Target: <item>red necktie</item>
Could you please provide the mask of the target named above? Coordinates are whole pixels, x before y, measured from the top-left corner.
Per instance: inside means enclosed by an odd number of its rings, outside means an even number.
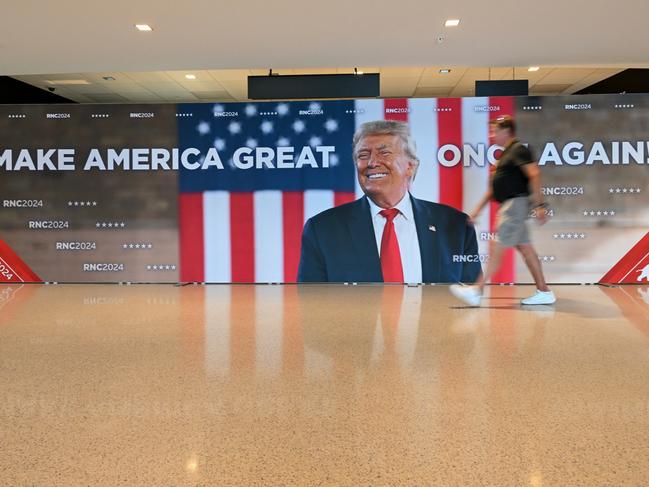
[[[382,273],[384,282],[402,283],[404,282],[402,265],[398,241],[393,222],[394,218],[399,214],[399,210],[394,208],[390,209],[384,209],[379,213],[386,218],[386,223],[383,231],[381,243],[381,251],[380,256]]]

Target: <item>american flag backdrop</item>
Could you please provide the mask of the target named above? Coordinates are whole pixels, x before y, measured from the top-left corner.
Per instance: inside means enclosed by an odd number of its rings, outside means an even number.
[[[361,123],[384,119],[407,121],[416,140],[420,166],[411,190],[415,197],[449,205],[467,212],[471,211],[487,189],[489,167],[464,166],[444,167],[437,160],[438,149],[446,144],[489,144],[489,120],[504,114],[514,115],[514,100],[510,97],[491,98],[381,99],[348,101],[203,104],[182,105],[178,111],[193,114],[178,120],[180,148],[197,147],[204,155],[211,146],[218,150],[225,169],[191,170],[181,169],[179,177],[180,280],[187,282],[296,282],[302,228],[307,219],[324,210],[353,200],[362,195],[356,179],[351,144],[354,131]],[[303,146],[326,146],[336,146],[336,151],[330,156],[330,168],[270,169],[238,169],[231,163],[233,152],[240,147],[295,147],[296,158]],[[494,282],[515,282],[514,255],[510,252]],[[493,204],[476,223],[476,231],[492,231],[497,207]],[[487,253],[488,241],[479,239],[480,253]]]

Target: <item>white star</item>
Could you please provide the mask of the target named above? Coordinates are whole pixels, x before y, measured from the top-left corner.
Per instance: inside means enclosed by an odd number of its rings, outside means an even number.
[[[225,111],[224,106],[219,104],[215,104],[213,108],[213,112],[214,114],[221,113]]]
[[[604,216],[608,216],[608,211],[604,211],[603,214]]]
[[[247,104],[244,110],[246,115],[246,116],[251,117],[257,114],[257,108],[256,106],[252,104]]]
[[[74,204],[70,201],[68,201],[68,206],[72,206]]]
[[[584,217],[585,216],[588,216],[588,212],[589,213],[587,210],[583,212]]]
[[[313,102],[309,104],[309,110],[312,111],[317,111],[321,110],[321,104],[316,102]]]
[[[139,249],[140,247],[139,243],[138,245],[137,243],[135,246],[136,249]]]
[[[572,234],[568,233],[570,234],[567,234],[567,238],[570,239],[572,239]]]
[[[86,206],[91,206],[91,202],[89,200],[87,203],[86,201]]]
[[[216,140],[215,138],[213,145],[217,150],[218,151],[222,151],[224,150],[226,146],[226,142],[225,140],[221,138],[217,138]]]
[[[553,236],[555,239],[558,239],[559,235],[555,233]]]
[[[600,211],[595,212],[597,213],[597,216],[601,216],[602,214],[602,212]]]
[[[617,213],[616,212],[612,210],[611,212],[610,210],[610,215],[613,216]]]
[[[326,130],[329,132],[333,132],[337,130],[338,128],[338,123],[337,121],[333,119],[328,119],[324,125]]]
[[[166,270],[170,270],[170,266],[168,265],[166,265],[165,268]]]
[[[130,249],[133,249],[134,247],[133,243],[132,245],[131,243],[129,246]]]
[[[575,239],[579,238],[579,234],[575,233],[573,236],[574,240]]]
[[[96,224],[97,229],[98,228],[102,225],[98,222]]]
[[[621,191],[620,188],[616,188],[615,192],[618,193],[622,192]]]
[[[147,265],[147,270],[151,270],[151,266],[149,265]]]
[[[621,191],[624,193],[627,193],[628,192],[627,188],[625,188]]]
[[[564,239],[565,238],[565,234],[563,233],[561,234],[560,235],[560,239]]]
[[[287,115],[289,111],[289,105],[286,103],[281,103],[277,105],[276,110],[277,114],[281,116]]]
[[[581,233],[580,236],[581,239],[583,239],[587,236],[583,233]]]
[[[157,270],[158,268],[157,264],[156,266],[155,264],[153,267],[153,270]]]
[[[122,222],[120,225],[123,229],[125,227],[125,223]]]
[[[83,202],[80,202],[80,206],[85,206],[85,202],[81,201]]]
[[[632,188],[631,188],[627,191],[630,193],[634,193],[634,189]]]
[[[92,205],[94,206],[97,206],[97,202],[95,201],[94,200]]]
[[[316,136],[312,136],[309,140],[309,145],[314,148],[319,146],[322,144],[322,140],[321,138]]]
[[[612,189],[611,187],[609,190],[609,193],[613,193],[614,191],[613,187]]]
[[[241,131],[241,123],[240,123],[236,121],[232,121],[228,126],[228,130],[232,135],[239,134]]]
[[[152,244],[149,244],[148,247],[150,250],[152,248]]]
[[[299,120],[295,120],[295,121],[292,125],[293,130],[297,133],[302,133],[305,129],[305,123],[303,120],[297,119]]]
[[[77,202],[76,200],[74,203],[74,206],[78,206],[79,204],[78,200]]]
[[[641,191],[641,189],[640,188],[636,188],[636,193],[640,193]]]
[[[109,227],[107,228],[112,228],[112,223],[109,222],[107,226]]]
[[[261,130],[264,134],[269,134],[273,132],[273,125],[272,121],[264,120],[260,126]]]
[[[331,154],[329,157],[330,166],[334,167],[338,166],[339,162],[339,158],[337,154]]]
[[[254,139],[252,138],[248,138],[245,143],[246,147],[253,149],[254,149],[258,146],[258,142]]]
[[[128,248],[128,244],[123,244],[123,248],[126,249]]]
[[[102,222],[102,228],[105,228],[106,227],[106,223],[104,222]]]
[[[197,128],[197,132],[198,131],[200,135],[205,135],[209,133],[211,129],[209,123],[204,121],[202,121],[198,124]]]
[[[175,267],[177,266],[173,265],[171,266],[172,270],[175,270],[177,268]]]
[[[282,147],[290,146],[290,141],[288,138],[284,137],[280,137],[277,142],[277,146]]]

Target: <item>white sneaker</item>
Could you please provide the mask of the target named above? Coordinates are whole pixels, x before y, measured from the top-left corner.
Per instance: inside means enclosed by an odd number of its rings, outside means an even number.
[[[482,295],[476,286],[467,286],[454,284],[449,287],[451,293],[458,299],[462,301],[468,305],[472,307],[479,307],[481,302]]]
[[[554,304],[556,301],[556,297],[552,291],[542,292],[544,291],[537,290],[533,296],[521,300],[521,305],[545,305]]]

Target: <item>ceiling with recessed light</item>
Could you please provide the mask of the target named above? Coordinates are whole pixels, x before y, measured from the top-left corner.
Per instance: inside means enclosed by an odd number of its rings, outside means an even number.
[[[649,2],[639,0],[574,2],[551,0],[533,3],[505,0],[496,3],[472,0],[466,2],[407,0],[398,3],[369,0],[332,0],[317,9],[308,2],[293,0],[232,2],[152,0],[97,2],[41,2],[27,0],[4,2],[0,23],[0,75],[10,75],[42,88],[54,86],[59,94],[81,102],[241,100],[247,98],[245,81],[247,74],[266,74],[271,67],[277,73],[352,72],[354,68],[381,73],[382,96],[469,96],[475,79],[530,78],[531,93],[544,94],[571,93],[629,67],[649,67],[649,32],[644,25],[649,15]],[[154,29],[149,32],[138,31],[134,25],[146,23]],[[447,19],[461,19],[457,27],[444,27]],[[57,80],[83,80],[84,84],[56,84]],[[526,70],[529,65],[541,66],[534,74]],[[439,68],[452,68],[449,74],[440,73]],[[492,71],[474,66],[493,66]],[[186,79],[186,74],[194,74],[197,79]]]

